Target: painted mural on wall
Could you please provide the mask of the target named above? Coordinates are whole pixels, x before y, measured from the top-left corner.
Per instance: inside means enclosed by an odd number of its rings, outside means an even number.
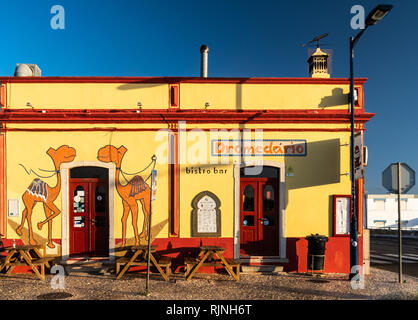
[[[122,247],[126,245],[126,223],[129,213],[132,212],[132,225],[134,229],[135,239],[135,245],[140,245],[140,238],[144,238],[148,241],[148,223],[150,208],[151,188],[143,178],[142,176],[136,175],[146,170],[155,160],[154,158],[150,164],[145,169],[133,174],[128,174],[121,169],[121,164],[124,156],[127,150],[123,145],[118,148],[112,145],[108,145],[101,148],[98,152],[98,160],[105,162],[112,162],[116,164],[115,185],[118,193],[122,200],[123,207],[122,226]],[[142,231],[139,235],[137,222],[138,218],[138,199],[141,204],[144,217]],[[125,185],[121,184],[120,175],[124,177],[127,182]],[[129,182],[125,177],[124,175],[135,175]]]
[[[27,221],[28,229],[28,239],[30,244],[33,245],[37,244],[33,236],[32,221],[31,219],[34,206],[39,202],[43,203],[43,207],[46,217],[47,218],[37,224],[38,229],[41,230],[44,224],[48,223],[48,248],[55,248],[52,239],[52,223],[54,218],[58,216],[61,212],[54,203],[60,192],[61,188],[61,174],[59,169],[61,164],[71,162],[75,159],[76,155],[75,149],[67,145],[63,145],[56,149],[49,148],[46,154],[50,156],[54,165],[54,169],[52,176],[56,175],[57,179],[57,184],[53,187],[50,186],[45,182],[38,178],[35,178],[23,194],[22,199],[25,207],[22,213],[22,217],[21,224],[16,228],[16,232],[19,236],[23,235],[22,229]],[[24,166],[23,166],[29,175],[32,171],[28,172]]]

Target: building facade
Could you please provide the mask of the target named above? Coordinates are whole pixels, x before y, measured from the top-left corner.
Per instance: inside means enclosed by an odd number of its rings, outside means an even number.
[[[349,79],[318,76],[314,72],[306,78],[82,77],[1,77],[0,196],[0,231],[4,236],[6,245],[12,242],[45,244],[49,254],[61,255],[63,262],[80,257],[100,257],[112,260],[119,247],[146,242],[148,220],[151,214],[151,237],[158,251],[173,257],[173,265],[179,272],[185,257],[202,244],[224,246],[228,257],[240,258],[246,264],[281,264],[285,271],[303,272],[307,270],[307,236],[316,233],[329,237],[326,247],[325,272],[349,273],[349,235],[343,230],[349,225],[343,203],[351,194],[350,169],[350,148]],[[359,78],[354,80],[357,93],[356,107],[356,131],[364,131],[366,122],[374,116],[364,110],[363,85],[367,79]],[[362,265],[363,205],[363,179],[357,181],[359,223],[359,258]],[[151,191],[151,173],[156,170],[156,189]]]
[[[366,221],[365,227],[369,229],[398,230],[398,196],[395,194],[366,194],[366,200],[365,223]],[[418,230],[418,195],[401,195],[401,222],[402,230]]]

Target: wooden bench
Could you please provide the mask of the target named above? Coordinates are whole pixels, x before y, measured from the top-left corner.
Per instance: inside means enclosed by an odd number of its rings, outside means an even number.
[[[187,257],[184,259],[185,265],[185,276],[187,276],[197,264],[199,264],[200,260],[196,258],[193,258]],[[238,260],[233,259],[229,258],[225,258],[226,262],[234,269],[235,268],[236,277],[237,281],[239,281],[240,273],[240,261]],[[218,260],[219,261],[206,261],[200,266],[205,267],[216,267],[220,266],[225,267],[223,263],[222,262]]]
[[[49,268],[51,267],[49,263],[56,258],[52,257],[46,257],[44,258],[39,258],[32,260],[30,264],[29,264],[25,261],[18,261],[8,262],[4,265],[2,264],[6,262],[6,258],[2,258],[0,264],[0,266],[5,267],[6,267],[6,275],[10,274],[14,267],[19,266],[24,266],[31,267],[31,265],[35,268],[40,265],[40,273],[34,270],[33,271],[38,274],[38,278],[39,277],[43,280],[45,280],[45,267]]]
[[[161,257],[157,262],[160,267],[165,269],[163,277],[166,279],[170,278],[171,272],[172,258],[170,257]],[[125,257],[121,257],[116,260],[116,274],[118,275],[117,279],[120,279],[119,274],[120,276],[120,270],[122,265],[126,265],[130,260],[130,257],[123,256]],[[147,266],[147,260],[137,261],[133,260],[135,261],[131,262],[130,267],[135,266]],[[153,264],[151,261],[151,265]]]

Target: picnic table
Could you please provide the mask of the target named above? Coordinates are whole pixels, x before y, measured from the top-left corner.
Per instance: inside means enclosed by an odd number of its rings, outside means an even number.
[[[50,261],[54,260],[54,257],[43,257],[39,250],[43,246],[39,245],[21,245],[17,246],[4,247],[4,251],[8,252],[7,256],[0,259],[0,272],[5,269],[7,277],[16,266],[29,266],[34,272],[37,277],[41,280],[45,280],[45,268],[50,268]],[[40,267],[40,271],[39,271],[37,267]]]
[[[140,245],[138,246],[127,247],[125,256],[121,257],[116,260],[116,268],[117,280],[121,279],[123,275],[127,272],[130,267],[135,266],[147,266],[148,252],[148,245]],[[160,257],[158,260],[153,253],[155,253],[157,246],[153,245],[152,244],[150,252],[150,263],[156,267],[158,271],[164,279],[164,280],[168,281],[171,273],[171,257]],[[119,273],[119,271],[123,264],[123,268]],[[165,268],[165,271],[162,269]]]
[[[236,281],[240,281],[240,264],[239,260],[232,259],[223,257],[223,253],[225,252],[225,248],[218,246],[200,246],[200,252],[197,258],[193,258],[189,257],[185,258],[186,272],[185,271],[186,280],[190,280],[195,274],[199,269],[200,267],[205,266],[203,267],[211,266],[215,267],[220,266],[224,267],[227,271]],[[234,273],[234,267],[236,270]]]

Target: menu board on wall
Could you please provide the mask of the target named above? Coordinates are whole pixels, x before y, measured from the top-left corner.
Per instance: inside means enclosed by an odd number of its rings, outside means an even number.
[[[350,225],[351,203],[351,196],[339,195],[335,195],[334,198],[334,236],[348,236],[350,233]]]
[[[201,198],[197,204],[198,209],[197,210],[197,229],[198,233],[216,233],[217,229],[216,208],[216,203],[211,197],[206,195],[202,199]]]
[[[221,215],[220,206],[221,204],[219,199],[216,195],[209,191],[204,191],[196,195],[192,201],[192,209],[193,207],[191,218],[191,237],[216,237],[221,235]]]

